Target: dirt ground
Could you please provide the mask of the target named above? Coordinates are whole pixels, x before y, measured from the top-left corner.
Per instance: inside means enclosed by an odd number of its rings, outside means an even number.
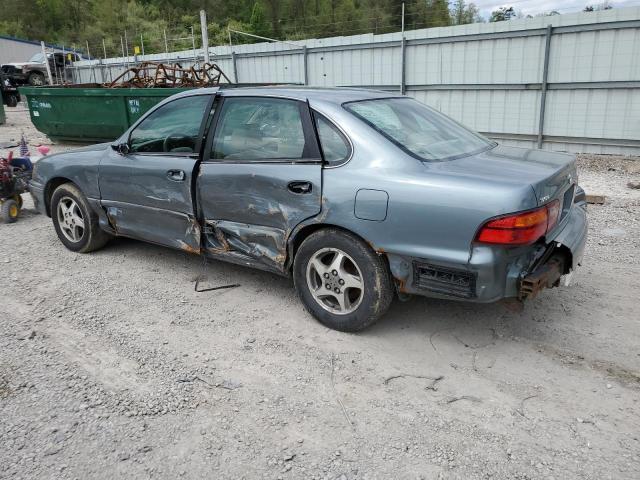
[[[500,305],[476,305],[416,298],[404,303],[396,301],[384,319],[368,331],[353,336],[325,329],[305,312],[287,278],[214,261],[206,265],[207,286],[239,282],[240,288],[196,294],[193,283],[204,267],[200,257],[126,239],[115,240],[98,253],[82,255],[67,251],[57,239],[50,219],[36,214],[28,197],[24,214],[16,224],[0,226],[0,478],[22,479],[195,478],[236,479],[640,479],[640,191],[627,188],[627,182],[640,180],[640,159],[605,156],[580,157],[580,182],[589,193],[607,195],[605,205],[589,205],[590,235],[584,262],[568,288],[546,291],[517,314]],[[31,127],[25,112],[8,109],[8,125],[0,126],[0,143],[18,138],[22,129],[33,144],[44,138]]]

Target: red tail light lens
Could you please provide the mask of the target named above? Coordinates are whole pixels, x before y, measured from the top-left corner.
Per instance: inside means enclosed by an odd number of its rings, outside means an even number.
[[[547,205],[548,215],[548,223],[547,232],[553,229],[557,225],[560,213],[560,202],[557,200],[555,200]]]
[[[560,209],[558,199],[542,207],[530,211],[507,215],[490,220],[482,226],[477,235],[476,241],[481,243],[509,245],[526,245],[533,244],[550,230],[557,224]]]

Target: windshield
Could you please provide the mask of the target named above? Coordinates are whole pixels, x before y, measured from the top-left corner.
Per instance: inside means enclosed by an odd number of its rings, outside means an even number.
[[[345,108],[363,120],[407,152],[425,161],[446,160],[471,155],[495,146],[495,143],[476,133],[471,131],[444,115],[412,99],[399,97],[352,102],[344,104]]]
[[[30,58],[29,62],[34,63],[42,63],[44,62],[44,58],[42,53],[36,53]]]

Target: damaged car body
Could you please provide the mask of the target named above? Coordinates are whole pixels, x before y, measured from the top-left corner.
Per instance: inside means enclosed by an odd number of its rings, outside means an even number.
[[[526,300],[568,278],[581,261],[587,234],[586,206],[572,155],[500,146],[413,99],[367,90],[274,87],[266,88],[198,89],[171,97],[146,114],[116,141],[47,157],[38,163],[30,188],[37,208],[51,217],[61,242],[72,251],[87,252],[101,247],[113,236],[129,237],[292,277],[304,306],[324,325],[344,331],[359,331],[376,321],[388,308],[395,294],[403,298],[412,295],[486,303],[507,299]]]

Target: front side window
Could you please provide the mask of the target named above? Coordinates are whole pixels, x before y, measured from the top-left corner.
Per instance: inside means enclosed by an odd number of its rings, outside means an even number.
[[[348,160],[351,152],[350,146],[347,140],[337,127],[324,117],[318,113],[314,113],[318,135],[326,166],[338,166]]]
[[[344,107],[378,131],[404,150],[424,161],[448,160],[474,154],[493,147],[495,143],[472,131],[467,129],[451,119],[412,99],[406,98],[388,98],[345,103]]]
[[[220,160],[289,160],[302,159],[305,153],[305,137],[299,102],[293,100],[270,98],[237,98],[229,97],[223,103],[211,150],[211,159]]]
[[[177,99],[164,105],[144,119],[131,133],[129,143],[131,152],[146,153],[195,153],[199,132],[210,97],[209,95],[195,95]]]

